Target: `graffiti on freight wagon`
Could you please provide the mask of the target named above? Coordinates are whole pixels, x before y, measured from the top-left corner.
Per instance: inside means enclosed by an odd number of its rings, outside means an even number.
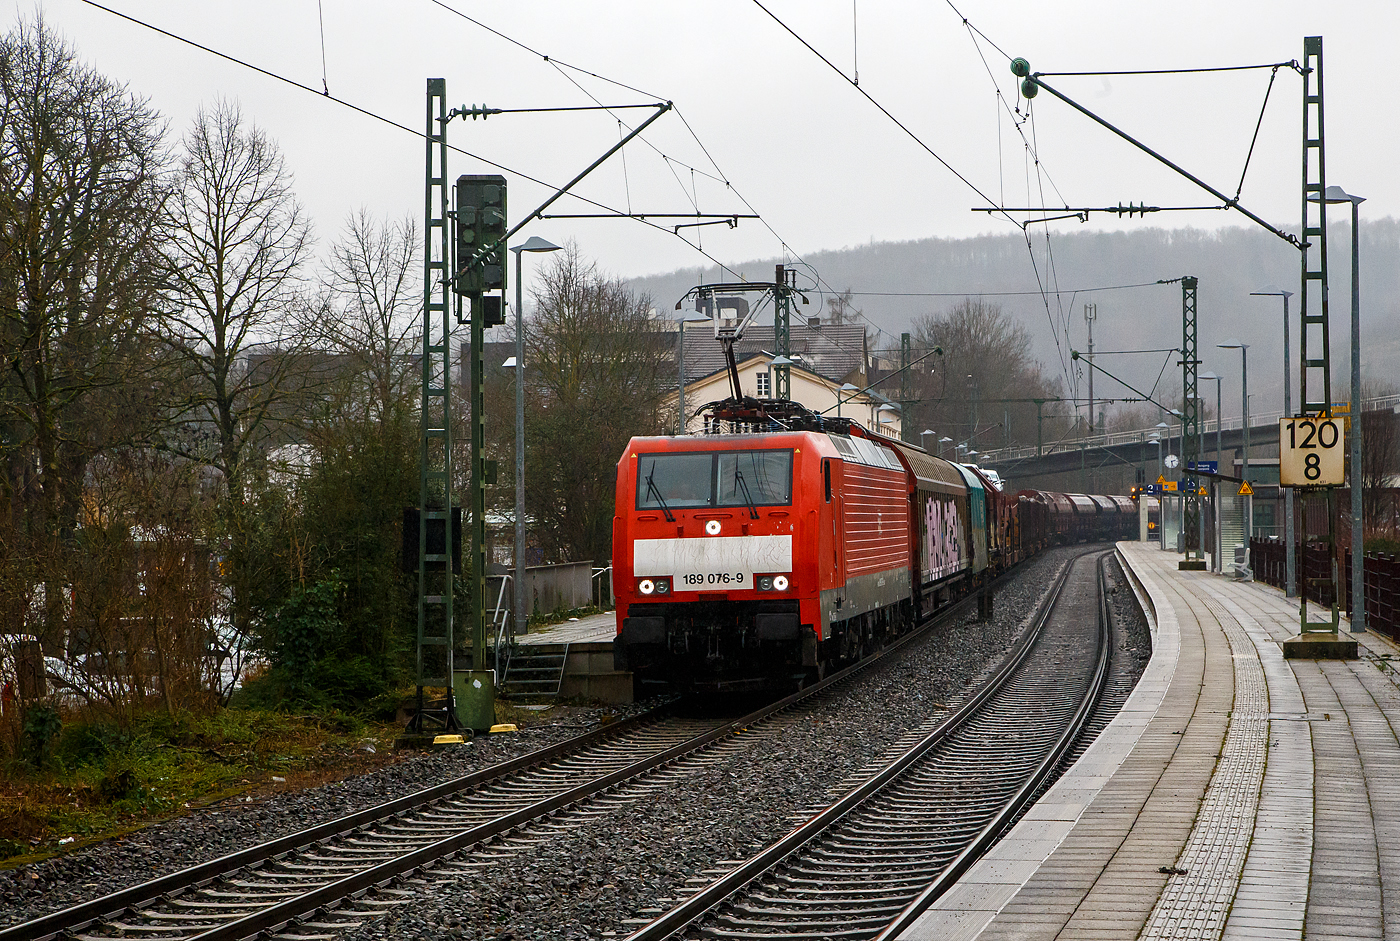
[[[922,566],[925,582],[942,578],[959,571],[966,566],[965,537],[964,525],[953,499],[948,496],[930,495],[925,497],[923,519],[923,529]]]

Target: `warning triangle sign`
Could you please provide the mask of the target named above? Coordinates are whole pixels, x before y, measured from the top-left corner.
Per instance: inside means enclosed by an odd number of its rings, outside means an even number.
[[[1249,482],[1247,481],[1243,481],[1238,491],[1239,495],[1254,495],[1254,491]]]
[[[1204,486],[1199,486],[1197,493],[1200,496],[1207,496],[1208,494],[1207,488]]]
[[[1163,486],[1166,484],[1166,480],[1163,475],[1159,475],[1157,482],[1157,486]]]

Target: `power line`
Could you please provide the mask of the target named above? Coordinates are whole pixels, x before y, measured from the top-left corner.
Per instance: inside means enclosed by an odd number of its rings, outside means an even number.
[[[896,117],[865,90],[857,84],[838,67],[771,11],[759,0],[751,0],[776,23],[841,77],[922,148],[965,185],[990,205],[996,205],[993,201],[965,176],[958,171],[935,151],[906,125]],[[1008,220],[1019,226],[1014,219],[1007,215]]]
[[[1126,76],[1141,75],[1163,75],[1273,69],[1284,67],[1300,68],[1296,59],[1282,62],[1233,66],[1144,70],[1094,71],[1062,72],[1043,72],[1037,74],[1048,76],[1071,77]]]
[[[92,0],[80,0],[85,4],[247,69],[334,103],[423,140],[424,133],[346,100],[315,89],[302,83],[177,34]],[[555,191],[559,188],[539,178],[448,143],[448,149],[525,180]],[[635,219],[641,224],[673,236],[681,241],[725,271],[734,271],[730,267],[694,243],[668,228],[645,219]],[[571,192],[566,195],[598,208],[622,215],[628,215],[601,202]]]
[[[820,275],[815,269],[798,255],[772,225],[732,183],[678,106],[672,109],[714,170],[712,174],[670,156],[643,137],[638,138],[654,151],[664,160],[692,206],[699,213],[699,200],[694,191],[694,177],[698,175],[723,185],[736,196],[765,229],[774,237],[785,255],[790,255],[812,271],[814,282],[819,291],[823,286],[833,294],[837,293]],[[647,94],[631,86],[556,59],[448,5],[442,0],[429,0],[434,4],[551,64],[562,76],[596,104],[601,104],[600,100],[564,69],[568,69],[643,94]],[[699,245],[683,239],[705,257],[715,262],[721,272],[729,272],[742,279],[738,272],[714,258]],[[692,182],[690,193],[676,174],[672,163],[690,171]],[[862,312],[856,311],[857,315],[869,323],[879,335],[886,332]]]
[[[545,54],[512,37],[501,32],[439,0],[428,0],[434,5],[465,20],[530,53],[557,67],[571,70],[645,96],[655,98],[663,98],[632,86],[571,64]]]
[[[1070,294],[1099,292],[1161,286],[1161,282],[1154,281],[1142,283],[1059,290],[1050,292],[1039,290],[1029,291],[980,291],[926,292],[895,292],[849,291],[853,296],[925,297],[987,297],[1010,296],[1039,296],[1049,293]]]

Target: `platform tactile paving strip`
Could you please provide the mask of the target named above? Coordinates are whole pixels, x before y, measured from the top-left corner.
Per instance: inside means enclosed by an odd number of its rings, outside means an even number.
[[[1232,647],[1235,696],[1229,729],[1193,830],[1174,867],[1183,871],[1171,876],[1139,937],[1150,941],[1186,939],[1220,939],[1250,844],[1267,757],[1269,705],[1264,673],[1248,634],[1229,613],[1213,612],[1224,615],[1217,618]],[[1207,607],[1215,608],[1217,604],[1207,600]]]

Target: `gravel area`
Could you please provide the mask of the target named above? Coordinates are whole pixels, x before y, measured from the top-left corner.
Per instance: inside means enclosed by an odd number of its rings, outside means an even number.
[[[686,878],[728,860],[745,858],[791,829],[796,816],[828,802],[828,796],[913,729],[934,719],[1014,643],[1029,615],[1065,562],[1083,548],[1053,549],[1022,567],[997,594],[994,618],[984,625],[969,617],[891,658],[803,711],[801,719],[774,733],[757,735],[722,762],[704,767],[608,816],[585,822],[521,855],[466,878],[416,883],[423,895],[412,904],[349,935],[357,939],[406,938],[582,939],[629,932],[623,921],[662,899],[684,894]],[[468,746],[422,755],[371,774],[248,804],[224,803],[68,855],[0,874],[0,926],[17,923],[400,796],[570,737],[607,715],[629,714],[626,707],[575,714],[560,724],[479,740]]]
[[[390,800],[576,736],[610,718],[623,718],[651,707],[648,703],[574,711],[554,723],[524,729],[518,733],[477,738],[468,744],[418,755],[373,772],[306,790],[224,801],[60,857],[0,873],[0,927],[28,920],[85,901]]]
[[[1026,566],[997,595],[993,621],[981,625],[971,617],[898,655],[803,712],[801,719],[772,734],[760,735],[725,761],[688,775],[603,819],[588,821],[526,854],[472,875],[413,883],[420,894],[414,903],[347,936],[357,941],[373,939],[585,939],[630,933],[623,922],[662,900],[686,894],[686,878],[725,862],[748,857],[793,828],[795,818],[829,802],[829,796],[858,771],[879,758],[906,733],[934,718],[1014,643],[1034,607],[1067,559],[1083,549],[1050,551]]]

